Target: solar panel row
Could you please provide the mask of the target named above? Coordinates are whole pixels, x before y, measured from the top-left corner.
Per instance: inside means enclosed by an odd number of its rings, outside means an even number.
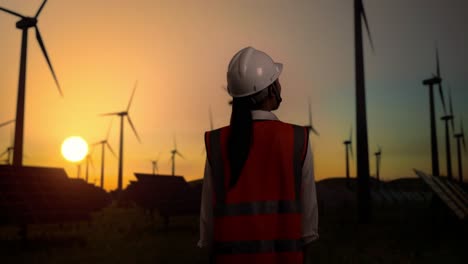
[[[110,203],[110,198],[106,192],[90,184],[85,183],[83,180],[69,179],[63,169],[53,168],[0,166],[0,224],[27,224],[60,223],[70,221],[77,221],[89,219],[91,213],[100,209],[106,206]]]
[[[415,172],[431,189],[455,214],[459,219],[466,219],[468,215],[468,195],[457,183],[441,177],[428,175],[423,172],[418,170],[414,170]]]
[[[199,214],[200,210],[200,203],[201,197],[196,189],[191,187],[182,176],[166,176],[134,173],[138,181],[132,181],[125,191],[124,194],[124,198],[134,201],[139,206],[146,209],[156,210],[163,216],[167,217],[181,215],[190,215]]]

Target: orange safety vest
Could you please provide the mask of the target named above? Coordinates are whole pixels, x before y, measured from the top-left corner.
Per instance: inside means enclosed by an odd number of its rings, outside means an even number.
[[[213,248],[215,263],[229,264],[234,263],[296,264],[303,263],[302,246],[301,238],[302,234],[301,191],[302,167],[306,154],[308,142],[308,128],[285,123],[276,120],[254,121],[253,125],[252,144],[248,156],[236,185],[229,190],[230,168],[227,149],[230,126],[204,133],[208,159],[212,170],[213,191],[214,239]]]

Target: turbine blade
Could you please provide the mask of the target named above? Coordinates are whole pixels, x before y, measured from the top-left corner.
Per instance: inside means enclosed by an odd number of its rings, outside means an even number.
[[[209,117],[210,125],[210,129],[213,130],[213,120],[211,106],[209,108]]]
[[[352,142],[352,134],[353,130],[351,125],[350,132],[349,141]]]
[[[141,143],[141,140],[131,120],[129,115],[127,115],[127,119],[135,135],[140,143]]]
[[[106,145],[113,155],[113,156],[117,158],[117,156],[109,143],[106,141],[105,143]]]
[[[371,47],[373,53],[374,52],[375,54],[375,51],[371,34],[369,27],[367,18],[365,10],[363,5],[361,2],[361,14],[363,18],[367,32]]]
[[[176,154],[182,158],[185,159],[185,157],[178,151],[176,151]]]
[[[112,125],[113,118],[112,120],[111,118],[111,122],[110,122],[106,137],[105,141],[106,140],[107,141],[109,137]]]
[[[0,127],[2,127],[14,122],[15,122],[14,118],[13,120],[10,120],[3,123],[0,123]]]
[[[444,112],[444,116],[445,115],[447,114],[445,102],[443,91],[442,85],[443,84],[439,83],[439,92],[443,108]]]
[[[349,144],[350,148],[351,159],[354,159],[354,155],[353,150],[352,142]]]
[[[1,157],[8,153],[9,151],[8,147],[6,150],[7,151],[5,151],[0,154],[0,158]]]
[[[310,128],[310,132],[311,130],[315,135],[320,136],[320,135],[315,128],[311,126]]]
[[[114,115],[118,115],[121,113],[119,112],[114,112],[112,113],[108,113],[100,114],[100,116],[105,116]]]
[[[36,38],[45,57],[48,64],[49,68],[51,71],[54,79],[59,91],[60,94],[63,98],[63,94],[61,88],[54,70],[51,63],[48,55],[39,30],[37,26],[35,26],[36,34]]]
[[[461,126],[462,142],[465,154],[467,152],[465,140],[465,136],[464,132],[462,118],[461,121]]]
[[[176,138],[175,133],[173,136],[174,150],[177,150]]]
[[[23,16],[20,14],[15,12],[8,9],[7,9],[0,7],[0,11],[1,10],[12,15],[22,18],[25,18],[25,16]]]
[[[35,16],[35,18],[37,18],[41,12],[47,1],[48,0],[44,0],[37,12]]]
[[[128,112],[130,108],[135,92],[137,87],[138,81],[136,81],[134,87],[131,97],[129,101],[129,102],[126,112]]]
[[[437,42],[436,45],[436,52],[435,50],[436,54],[435,53],[436,57],[436,67],[437,77],[441,78],[440,67],[439,60],[439,56]]]
[[[449,109],[451,118],[450,120],[453,134],[454,132],[455,134],[454,121],[453,106],[452,104],[451,89],[449,85],[448,87],[448,91],[449,95],[448,93],[449,99]]]

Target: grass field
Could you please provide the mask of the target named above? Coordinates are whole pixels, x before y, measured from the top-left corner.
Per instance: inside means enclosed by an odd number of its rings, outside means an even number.
[[[30,240],[25,244],[20,241],[17,227],[0,227],[0,245],[1,263],[180,263],[208,263],[206,254],[196,247],[198,236],[198,216],[172,218],[168,231],[163,229],[162,219],[157,216],[153,219],[137,207],[119,208],[113,205],[95,214],[90,222],[73,223],[58,225],[46,225],[30,226],[29,231]],[[315,263],[468,263],[468,244],[464,227],[457,222],[440,222],[431,219],[431,214],[422,214],[413,210],[397,210],[387,208],[375,212],[375,220],[371,225],[361,226],[353,222],[352,217],[342,217],[353,213],[341,210],[339,214],[329,213],[320,217],[320,238],[314,245],[312,254]]]

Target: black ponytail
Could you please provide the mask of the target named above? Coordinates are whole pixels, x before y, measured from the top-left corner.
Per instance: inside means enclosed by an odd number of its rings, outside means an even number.
[[[234,187],[238,180],[244,165],[247,159],[252,141],[252,127],[253,123],[251,113],[252,103],[249,97],[243,97],[239,98],[234,98],[232,104],[232,111],[230,124],[231,130],[228,143],[228,159],[229,159],[231,175],[229,185],[230,188]]]

